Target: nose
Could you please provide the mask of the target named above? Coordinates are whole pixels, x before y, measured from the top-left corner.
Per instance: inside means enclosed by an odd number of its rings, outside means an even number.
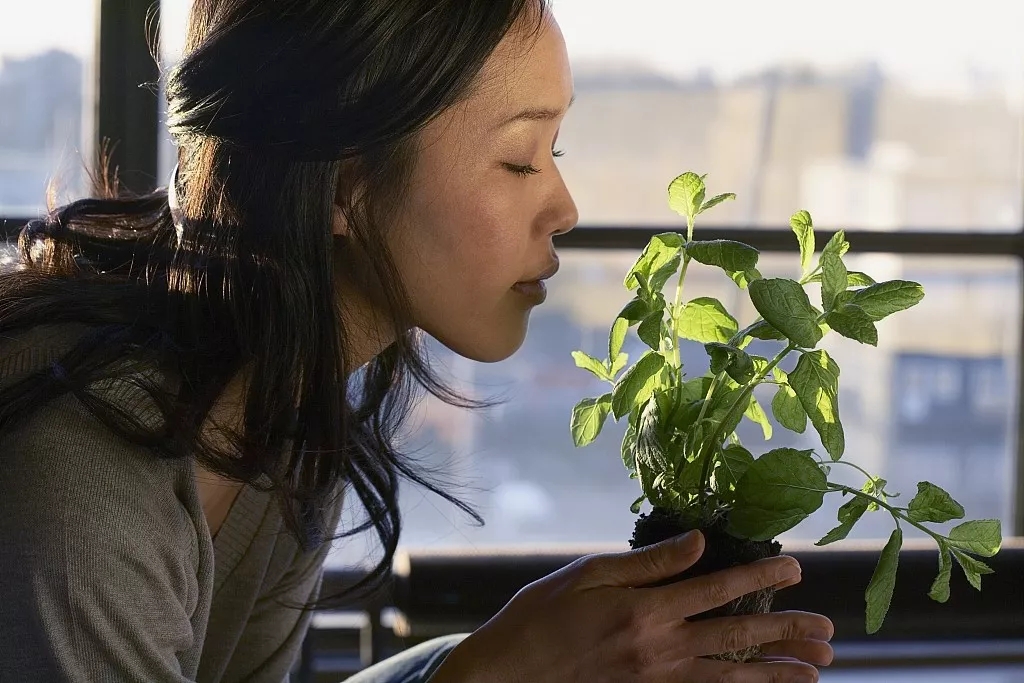
[[[559,193],[553,200],[550,234],[554,236],[565,234],[572,230],[579,223],[579,213],[575,202],[565,183],[561,180]]]

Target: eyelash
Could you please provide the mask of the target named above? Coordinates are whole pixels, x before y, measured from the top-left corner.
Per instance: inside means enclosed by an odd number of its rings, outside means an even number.
[[[542,171],[531,164],[531,165],[520,166],[511,164],[506,164],[506,167],[515,174],[521,177],[526,177],[540,173]],[[553,150],[551,155],[557,158],[564,156],[565,152],[561,150]]]

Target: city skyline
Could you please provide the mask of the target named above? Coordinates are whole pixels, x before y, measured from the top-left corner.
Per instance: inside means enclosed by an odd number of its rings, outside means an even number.
[[[777,0],[771,4],[749,0],[725,0],[712,4],[671,0],[633,0],[627,13],[614,0],[554,0],[553,6],[573,61],[609,60],[640,63],[679,77],[703,71],[720,80],[735,79],[773,65],[810,65],[835,70],[861,63],[876,63],[887,75],[930,90],[951,91],[970,86],[980,78],[1002,82],[1015,98],[1024,94],[1024,41],[1020,41],[1018,27],[1024,24],[1024,3],[1001,0],[978,0],[968,12],[931,12],[922,20],[922,2],[862,0],[856,3],[822,3],[811,0]],[[94,37],[95,1],[38,0],[18,7],[16,19],[0,23],[0,56],[20,57],[58,47],[84,58],[91,53]],[[173,58],[187,16],[188,0],[164,0],[161,5],[168,52]],[[726,22],[721,17],[743,17],[743,22]]]

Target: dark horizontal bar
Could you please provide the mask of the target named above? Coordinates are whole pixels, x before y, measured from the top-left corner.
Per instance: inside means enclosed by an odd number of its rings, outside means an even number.
[[[852,230],[845,233],[854,251],[934,255],[1010,255],[1024,258],[1024,233],[979,232],[975,233],[930,230],[895,232]],[[641,250],[655,234],[680,230],[672,226],[657,227],[587,226],[577,228],[554,239],[557,247],[569,249],[612,249]],[[701,227],[698,235],[701,240],[727,239],[743,242],[765,252],[796,252],[799,246],[790,228]],[[817,231],[818,245],[823,245],[831,238],[835,231]]]
[[[864,593],[879,557],[876,549],[825,551],[796,548],[786,551],[798,559],[803,568],[803,582],[776,595],[775,609],[811,610],[827,615],[835,624],[837,641],[864,642],[939,640],[943,639],[982,640],[1024,639],[1024,545],[1009,543],[997,556],[986,561],[996,572],[984,577],[984,590],[979,593],[969,586],[960,571],[954,571],[949,602],[941,605],[926,597],[938,568],[936,549],[912,548],[901,552],[894,600],[882,630],[873,637],[865,634]],[[493,616],[524,586],[555,571],[577,559],[581,554],[552,552],[547,554],[467,555],[456,553],[405,553],[398,564],[404,569],[394,577],[394,605],[400,613],[402,626],[412,638],[473,630]]]

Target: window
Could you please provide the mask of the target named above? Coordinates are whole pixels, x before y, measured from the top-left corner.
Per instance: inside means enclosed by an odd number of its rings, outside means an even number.
[[[191,0],[160,0],[160,48],[161,68],[165,73],[181,56],[184,45],[188,16],[192,4]],[[177,160],[176,148],[166,128],[166,120],[167,106],[163,79],[161,79],[159,93],[159,110],[158,133],[159,146],[158,155],[158,184],[166,185]]]
[[[554,6],[573,61],[577,101],[561,128],[559,164],[580,208],[582,227],[680,227],[664,198],[668,180],[686,169],[708,173],[709,192],[737,191],[739,198],[708,213],[704,226],[784,228],[793,210],[807,208],[819,226],[879,231],[1019,231],[1022,224],[1021,134],[1024,87],[1020,42],[1015,32],[983,17],[928,12],[927,22],[910,4],[781,2],[699,5],[642,0],[623,6],[601,0],[561,0]],[[484,547],[500,545],[624,544],[631,534],[638,484],[627,477],[618,453],[622,429],[609,429],[585,451],[574,450],[568,428],[571,408],[581,397],[603,393],[570,359],[572,349],[600,352],[613,316],[626,300],[620,280],[636,252],[583,250],[566,253],[548,303],[535,313],[525,347],[509,361],[485,367],[440,354],[471,395],[507,397],[497,409],[471,415],[427,400],[413,431],[415,451],[464,486],[463,497],[477,506],[488,523],[479,529],[443,501],[410,489],[405,494],[407,547]],[[864,254],[855,245],[851,266],[885,278],[905,277],[923,282],[928,295],[918,307],[881,325],[878,350],[839,339],[828,346],[843,370],[841,407],[850,458],[891,482],[889,489],[910,498],[920,478],[948,487],[974,517],[997,517],[1012,529],[1021,274],[1015,258]],[[782,540],[813,542],[833,527],[841,499],[829,496],[823,509]],[[819,446],[813,430],[798,438],[779,428],[768,446],[748,423],[740,433],[750,447]],[[709,272],[689,292],[719,295],[731,310],[742,296],[727,279]],[[881,514],[865,517],[852,537],[879,541],[889,535],[892,521]],[[330,562],[338,566],[364,561],[373,544],[347,543],[338,546]],[[762,272],[789,273],[795,255],[762,254]],[[702,348],[693,344],[691,368],[706,362]]]
[[[428,399],[414,422],[412,450],[465,486],[461,495],[480,509],[488,524],[479,529],[444,501],[415,490],[405,491],[406,521],[403,543],[411,547],[474,547],[559,544],[623,545],[630,537],[635,516],[628,509],[639,493],[639,483],[628,478],[619,454],[624,425],[609,423],[594,445],[575,450],[569,432],[570,413],[579,398],[603,394],[607,387],[573,364],[570,354],[576,348],[604,358],[609,324],[629,298],[620,281],[636,255],[632,252],[564,252],[562,273],[553,281],[548,302],[534,313],[525,347],[510,360],[489,366],[458,360],[449,352],[433,347],[465,393],[478,398],[500,396],[506,399],[498,408],[469,414]],[[847,458],[891,482],[887,490],[902,493],[901,501],[914,495],[916,482],[924,478],[951,491],[972,518],[999,518],[1010,529],[1014,472],[1016,379],[1012,369],[1020,350],[1018,317],[1004,312],[1020,310],[1020,270],[1014,259],[856,255],[856,244],[848,266],[887,279],[914,279],[924,285],[927,297],[916,307],[879,324],[879,348],[869,348],[831,334],[824,345],[840,366],[840,414],[846,432]],[[688,297],[716,296],[745,323],[756,317],[744,293],[719,271],[700,267],[688,274]],[[745,420],[739,431],[743,443],[757,455],[775,447],[821,448],[813,428],[798,436],[776,425],[772,439],[765,443],[760,428]],[[844,500],[833,493],[820,511],[781,539],[785,542],[817,540],[836,524],[836,510]],[[882,513],[865,516],[850,538],[883,539],[892,531],[892,519]],[[763,254],[760,267],[765,276],[795,276],[796,255]],[[685,342],[683,359],[690,375],[701,375],[708,367],[702,344]],[[359,544],[340,544],[332,558],[335,563],[360,562],[369,549]],[[863,475],[837,467],[834,477],[861,486]],[[758,400],[767,408],[773,395],[768,387]],[[636,359],[642,344],[624,348]],[[756,351],[764,356],[775,346]]]
[[[92,161],[92,121],[94,52],[96,1],[88,0],[70,3],[59,0],[37,0],[0,12],[0,216],[33,217],[45,208],[48,184],[53,180],[58,200],[65,201],[86,195],[88,182],[85,170]]]
[[[735,226],[784,226],[793,210],[807,208],[822,225],[890,230],[1019,230],[1021,223],[1021,109],[1024,98],[1024,64],[1018,32],[1024,9],[1000,3],[994,15],[982,9],[968,13],[922,10],[921,4],[884,2],[816,3],[811,0],[697,3],[636,0],[626,8],[608,0],[559,0],[555,7],[572,59],[578,99],[566,120],[558,143],[568,154],[559,162],[578,199],[582,224],[650,225],[675,222],[661,197],[668,180],[683,170],[707,172],[710,191],[736,191],[740,199],[709,214],[706,221]]]
[[[1013,29],[1024,21],[1024,8],[999,7],[999,23],[988,12],[920,14],[920,8],[874,0],[828,7],[805,0],[770,3],[725,2],[706,7],[654,0],[636,0],[627,10],[608,0],[559,0],[554,6],[573,61],[577,99],[562,128],[559,144],[568,154],[558,161],[580,207],[582,227],[678,227],[681,220],[666,207],[663,188],[681,170],[706,171],[711,192],[737,191],[739,199],[714,209],[704,226],[784,229],[793,210],[807,208],[819,226],[881,231],[1009,232],[1024,226],[1020,144],[1024,101],[1024,51]],[[485,528],[473,528],[447,504],[412,489],[405,492],[407,546],[599,543],[622,544],[630,535],[636,483],[628,479],[617,454],[621,430],[611,429],[584,452],[572,448],[567,421],[574,401],[597,390],[568,357],[572,349],[598,350],[625,295],[619,282],[635,251],[583,250],[567,252],[549,302],[536,312],[526,346],[514,358],[494,366],[476,365],[435,349],[464,389],[477,396],[504,396],[506,403],[476,415],[425,401],[410,445],[457,483],[488,520]],[[850,455],[908,497],[924,465],[931,481],[951,488],[971,514],[1012,521],[1021,276],[1015,258],[857,254],[854,265],[879,276],[918,279],[929,293],[921,306],[882,325],[879,350],[840,340],[830,347],[843,370],[841,405]],[[190,0],[163,0],[161,4],[161,61],[165,69],[180,57]],[[713,293],[735,307],[739,293],[729,281],[710,273],[695,279],[690,295]],[[813,540],[832,527],[838,501],[832,500],[790,540]],[[163,184],[175,162],[161,94],[158,184]],[[331,560],[336,566],[361,562],[373,547],[341,543]],[[880,514],[856,527],[859,538],[882,539],[890,527]],[[765,273],[788,273],[793,255],[769,253],[761,258]],[[778,429],[771,445],[817,445],[813,432],[798,438]],[[749,424],[740,435],[755,448],[762,442]],[[690,365],[706,362],[697,346]]]

